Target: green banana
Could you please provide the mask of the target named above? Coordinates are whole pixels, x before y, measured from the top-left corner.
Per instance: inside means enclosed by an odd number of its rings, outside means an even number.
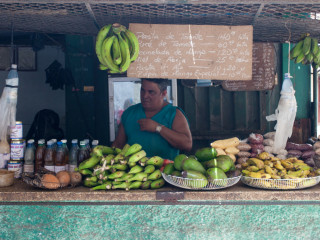
[[[83,181],[83,185],[87,187],[94,187],[100,184],[97,182],[91,181],[86,179]]]
[[[122,37],[120,33],[117,33],[119,41],[120,49],[121,53],[122,61],[120,65],[120,72],[122,73],[126,71],[129,67],[131,62],[130,57],[130,52],[129,47],[125,40]]]
[[[79,171],[83,169],[89,168],[93,168],[95,166],[100,162],[101,159],[102,158],[96,155],[94,155],[92,156],[88,159],[87,159],[81,163],[80,164],[78,168]]]
[[[97,182],[98,180],[97,176],[92,176],[90,177],[86,177],[85,179],[86,181]]]
[[[126,182],[120,182],[120,184],[113,184],[112,189],[127,189],[130,185],[130,183]]]
[[[156,170],[147,177],[147,180],[156,180],[160,178],[161,178],[162,174],[161,176],[161,171],[158,169]]]
[[[132,168],[138,164],[135,162],[129,162],[127,163],[130,168]]]
[[[129,156],[138,152],[142,149],[142,146],[140,144],[134,143],[136,144],[131,145],[128,149],[124,155],[125,157]]]
[[[105,64],[103,57],[102,59],[102,48],[103,42],[107,36],[111,29],[112,25],[110,24],[108,24],[101,28],[97,35],[96,40],[95,48],[96,54],[98,58],[100,63],[106,66],[106,62]]]
[[[159,178],[161,179],[158,179],[154,181],[153,180],[150,186],[151,189],[157,189],[162,187],[163,185],[164,187],[165,182],[163,178]]]
[[[99,65],[99,69],[102,70],[108,70],[108,67],[100,63]]]
[[[314,56],[312,52],[310,50],[309,54],[306,55],[306,59],[309,63],[313,63],[312,62],[314,58]]]
[[[130,54],[130,62],[135,61],[139,54],[139,43],[137,38],[135,34],[128,29],[127,28],[124,32],[127,37],[128,37],[129,41],[130,44],[129,44],[132,48]]]
[[[153,165],[160,168],[163,164],[164,160],[164,159],[158,156],[155,156],[151,157],[148,161],[147,159],[146,165]]]
[[[112,182],[110,181],[106,181],[106,182],[100,185],[94,186],[96,187],[91,188],[91,190],[104,190],[111,189],[112,185]]]
[[[144,172],[148,174],[150,174],[154,172],[155,170],[155,166],[153,165],[149,165],[145,167]]]
[[[126,172],[124,171],[117,171],[113,173],[112,172],[109,176],[108,174],[108,179],[114,179],[122,177]]]
[[[141,181],[135,181],[131,183],[126,189],[126,190],[135,189],[139,189],[141,187],[142,183]]]
[[[102,48],[102,57],[105,63],[104,65],[105,65],[112,71],[116,72],[120,72],[119,66],[115,64],[114,64],[111,53],[111,50],[113,42],[116,37],[115,35],[114,35],[107,38],[103,41]]]
[[[305,56],[303,52],[301,52],[295,60],[295,63],[300,63],[304,60]]]
[[[148,174],[143,172],[139,172],[141,173],[136,173],[135,175],[127,180],[126,181],[126,182],[139,181],[146,181],[148,176]]]
[[[302,51],[303,42],[305,41],[302,40],[298,42],[294,47],[294,48],[291,49],[290,54],[290,59],[292,60],[298,56]]]
[[[135,163],[139,161],[141,159],[146,156],[146,152],[144,150],[140,150],[140,151],[130,156],[130,159],[129,157],[128,163]]]
[[[119,152],[125,156],[126,153],[130,147],[130,145],[129,144],[125,144],[121,150],[121,152]]]
[[[93,155],[97,155],[101,157],[105,156],[103,155],[114,154],[115,152],[115,148],[107,146],[99,145],[97,146],[96,146],[92,149],[92,153]]]
[[[311,41],[311,51],[314,56],[319,50],[318,41],[318,39],[316,38],[312,38]]]
[[[112,57],[114,64],[119,65],[122,61],[121,53],[120,49],[119,42],[118,38],[115,38],[112,45]]]
[[[152,181],[150,180],[146,180],[148,181],[143,182],[141,186],[139,187],[144,190],[145,190],[150,188]]]
[[[114,179],[115,182],[122,182],[127,180],[132,177],[133,177],[134,174],[125,173],[122,177]]]
[[[312,37],[308,36],[304,39],[302,50],[302,51],[305,56],[308,55],[311,49],[311,38]]]
[[[129,39],[125,33],[125,31],[123,31],[120,33],[124,40],[125,40],[129,47],[130,53],[130,55],[131,57],[132,47],[130,43]]]
[[[105,157],[104,157],[100,160],[100,164],[103,165],[103,164],[108,165],[112,164],[111,163],[111,161],[115,156],[113,154],[109,154]]]
[[[147,161],[148,161],[149,158],[148,157],[144,157],[139,160],[139,164],[142,166],[145,166]]]
[[[131,174],[135,174],[143,171],[145,169],[141,166],[139,165],[135,165],[137,166],[132,167],[128,173]]]
[[[128,166],[129,165],[123,164],[113,164],[115,165],[111,165],[111,169],[118,170],[122,170],[123,171],[127,170]]]
[[[87,169],[81,169],[79,172],[83,175],[92,175],[93,173],[91,170],[86,168]]]
[[[115,156],[111,161],[111,165],[116,164],[114,163],[119,163],[122,159],[123,161],[125,157],[124,156],[121,152]]]

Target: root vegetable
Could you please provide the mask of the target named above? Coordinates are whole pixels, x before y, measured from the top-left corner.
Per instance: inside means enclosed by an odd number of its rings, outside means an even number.
[[[45,188],[52,189],[56,189],[60,187],[60,183],[58,178],[55,175],[51,174],[44,174],[41,180],[41,182]]]
[[[70,175],[68,171],[61,171],[57,173],[56,176],[59,180],[59,181],[62,186],[66,186],[70,184],[71,180],[71,179]]]

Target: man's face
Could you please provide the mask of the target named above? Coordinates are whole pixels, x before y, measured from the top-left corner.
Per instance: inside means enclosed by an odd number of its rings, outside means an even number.
[[[150,81],[144,80],[143,80],[141,85],[140,96],[141,103],[144,109],[147,110],[156,110],[159,108],[161,108],[164,100],[163,100],[166,94],[166,90],[162,92],[160,90],[158,84]]]

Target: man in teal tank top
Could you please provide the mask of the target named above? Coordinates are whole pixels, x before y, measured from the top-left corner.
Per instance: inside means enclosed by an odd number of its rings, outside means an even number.
[[[142,79],[141,86],[140,97],[141,103],[129,107],[122,115],[117,137],[112,145],[114,147],[122,148],[127,143],[131,145],[138,142],[146,152],[148,157],[159,156],[163,158],[172,160],[179,154],[180,150],[189,151],[192,149],[192,138],[187,119],[184,113],[180,108],[173,106],[164,100],[167,93],[167,79]]]

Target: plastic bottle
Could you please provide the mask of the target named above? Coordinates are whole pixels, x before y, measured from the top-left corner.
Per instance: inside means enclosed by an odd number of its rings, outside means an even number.
[[[78,140],[73,138],[72,143],[69,153],[69,168],[68,170],[72,172],[78,165],[78,155],[79,151]]]
[[[44,156],[46,148],[45,145],[45,140],[43,139],[39,139],[38,141],[38,145],[36,149],[35,158],[35,172],[37,172],[42,168],[40,167],[44,167]]]
[[[99,141],[97,140],[92,140],[92,143],[91,152],[93,148],[96,147],[99,143]]]
[[[85,141],[80,141],[80,147],[78,157],[78,165],[82,162],[88,158],[87,151],[87,149]]]
[[[34,141],[34,139],[29,139],[31,140],[28,140],[26,149],[24,157],[24,165],[23,172],[28,173],[34,173],[35,154]]]
[[[63,145],[63,147],[65,151],[65,158],[66,170],[69,170],[69,150],[67,145],[67,141],[66,139],[62,139],[61,141]]]
[[[87,152],[87,157],[89,157],[91,152],[90,142],[89,139],[85,139],[82,141],[84,141],[86,146]]]
[[[57,147],[54,160],[54,171],[57,173],[61,171],[65,171],[66,170],[65,155],[65,150],[62,142],[60,141],[58,142],[57,143]]]
[[[54,172],[55,170],[54,163],[55,153],[53,147],[53,143],[51,140],[47,142],[47,145],[44,156],[44,168],[45,168],[50,171]]]

